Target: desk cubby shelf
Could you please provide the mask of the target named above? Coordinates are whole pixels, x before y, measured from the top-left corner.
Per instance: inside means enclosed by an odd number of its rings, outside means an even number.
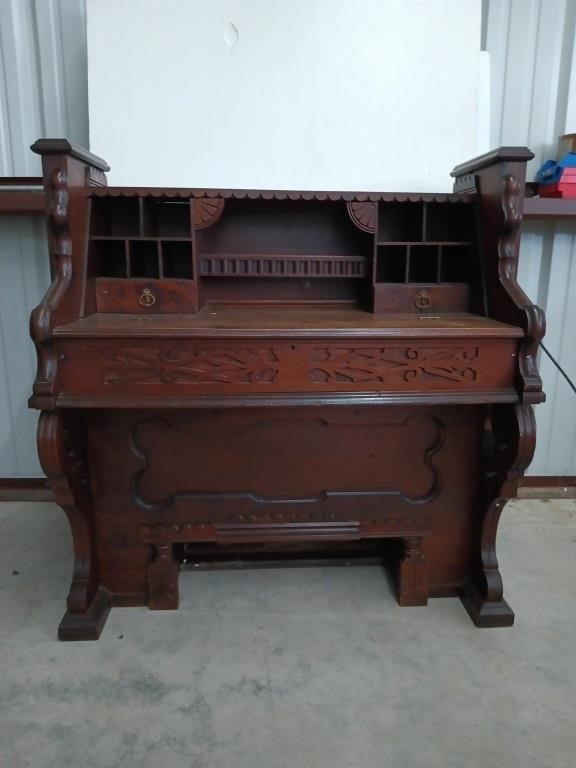
[[[177,196],[97,195],[91,202],[90,254],[98,307],[109,306],[110,295],[122,296],[111,305],[118,312],[130,294],[125,312],[160,313],[166,302],[150,300],[134,307],[134,298],[142,280],[155,281],[143,287],[158,297],[164,289],[187,296],[185,304],[199,309],[205,302],[260,302],[266,294],[269,301],[296,304],[312,302],[371,305],[373,312],[402,311],[412,312],[467,311],[476,300],[467,287],[479,278],[475,241],[474,207],[455,196],[411,196],[407,199],[385,199],[360,203],[360,220],[341,202],[242,198],[233,199],[199,198],[184,192]],[[128,281],[135,290],[129,291],[114,280]],[[188,287],[172,285],[169,281],[187,281]],[[264,217],[266,225],[253,226]]]
[[[407,203],[380,203],[378,207],[373,261],[374,311],[467,311],[472,297],[468,287],[480,276],[478,261],[473,245],[475,238],[475,228],[472,207],[423,201]]]

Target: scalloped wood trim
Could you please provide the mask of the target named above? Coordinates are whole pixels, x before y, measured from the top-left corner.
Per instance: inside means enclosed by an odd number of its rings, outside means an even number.
[[[121,187],[95,187],[88,190],[88,195],[107,197],[147,197],[170,198],[207,198],[226,199],[303,200],[359,202],[432,202],[469,203],[473,201],[474,196],[451,193],[412,193],[390,192],[342,192],[270,190],[238,190],[183,188]]]

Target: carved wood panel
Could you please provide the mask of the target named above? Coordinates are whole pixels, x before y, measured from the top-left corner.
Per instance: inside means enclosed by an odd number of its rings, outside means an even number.
[[[338,344],[334,341],[289,343],[274,340],[252,344],[240,338],[237,342],[181,341],[159,344],[153,340],[133,342],[100,342],[89,347],[70,341],[61,343],[60,367],[63,388],[66,393],[90,393],[113,397],[126,393],[154,396],[235,395],[241,396],[268,393],[423,392],[479,393],[484,389],[509,391],[513,397],[514,364],[517,345],[514,339],[461,342],[416,340],[412,342]]]
[[[375,349],[365,348],[337,348],[331,347],[315,348],[310,360],[314,366],[309,373],[311,381],[318,383],[336,382],[341,383],[373,382],[378,383],[416,382],[421,380],[438,379],[459,384],[476,381],[478,372],[479,347],[474,345],[464,346],[421,346],[393,346]]]
[[[188,349],[161,346],[156,348],[126,348],[106,350],[104,356],[106,367],[104,378],[106,384],[158,383],[169,384],[189,383],[222,384],[247,384],[274,383],[279,371],[278,366],[279,358],[272,348],[196,348]]]
[[[356,515],[368,523],[377,523],[393,498],[411,507],[425,505],[439,494],[442,482],[433,459],[444,443],[444,424],[432,413],[401,414],[352,420],[352,425],[323,418],[251,418],[222,423],[217,417],[164,416],[135,419],[131,427],[129,445],[137,466],[130,483],[132,502],[152,516],[176,509],[193,518],[196,524],[216,522],[220,525],[330,524],[349,521],[351,504],[357,507]],[[212,464],[217,456],[217,447],[237,456],[223,480],[216,477]],[[354,440],[358,456],[363,458],[363,469],[354,473],[345,468],[348,454],[346,445],[351,430],[355,426]],[[410,445],[412,449],[402,457],[391,446]],[[337,477],[333,472],[333,466],[343,466]],[[196,454],[197,446],[203,446],[202,455]],[[186,519],[176,524],[180,527],[187,524]]]

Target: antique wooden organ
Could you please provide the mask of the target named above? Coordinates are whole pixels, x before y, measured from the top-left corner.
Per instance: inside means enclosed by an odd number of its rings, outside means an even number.
[[[499,515],[531,459],[536,441],[532,405],[544,399],[535,359],[544,328],[543,313],[523,294],[516,279],[527,148],[502,148],[454,169],[455,192],[434,194],[259,191],[108,187],[105,161],[65,140],[41,139],[31,148],[42,156],[53,283],[30,321],[39,363],[30,406],[41,410],[37,440],[42,466],[70,522],[74,544],[74,568],[67,609],[58,631],[61,639],[96,639],[112,605],[146,605],[153,609],[177,608],[179,571],[190,547],[209,553],[260,546],[284,548],[364,542],[380,543],[393,570],[400,605],[424,605],[429,597],[460,596],[477,626],[509,626],[514,616],[505,600],[494,546]]]

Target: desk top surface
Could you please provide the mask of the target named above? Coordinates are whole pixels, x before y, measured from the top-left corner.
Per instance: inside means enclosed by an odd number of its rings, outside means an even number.
[[[499,337],[508,338],[521,337],[525,334],[521,328],[469,313],[422,314],[385,314],[377,315],[352,307],[302,307],[207,305],[196,314],[153,315],[131,314],[93,314],[54,328],[54,336],[63,338],[190,337],[232,338],[237,337],[279,337],[300,338],[324,336],[332,337],[433,338],[475,337],[490,338]]]

